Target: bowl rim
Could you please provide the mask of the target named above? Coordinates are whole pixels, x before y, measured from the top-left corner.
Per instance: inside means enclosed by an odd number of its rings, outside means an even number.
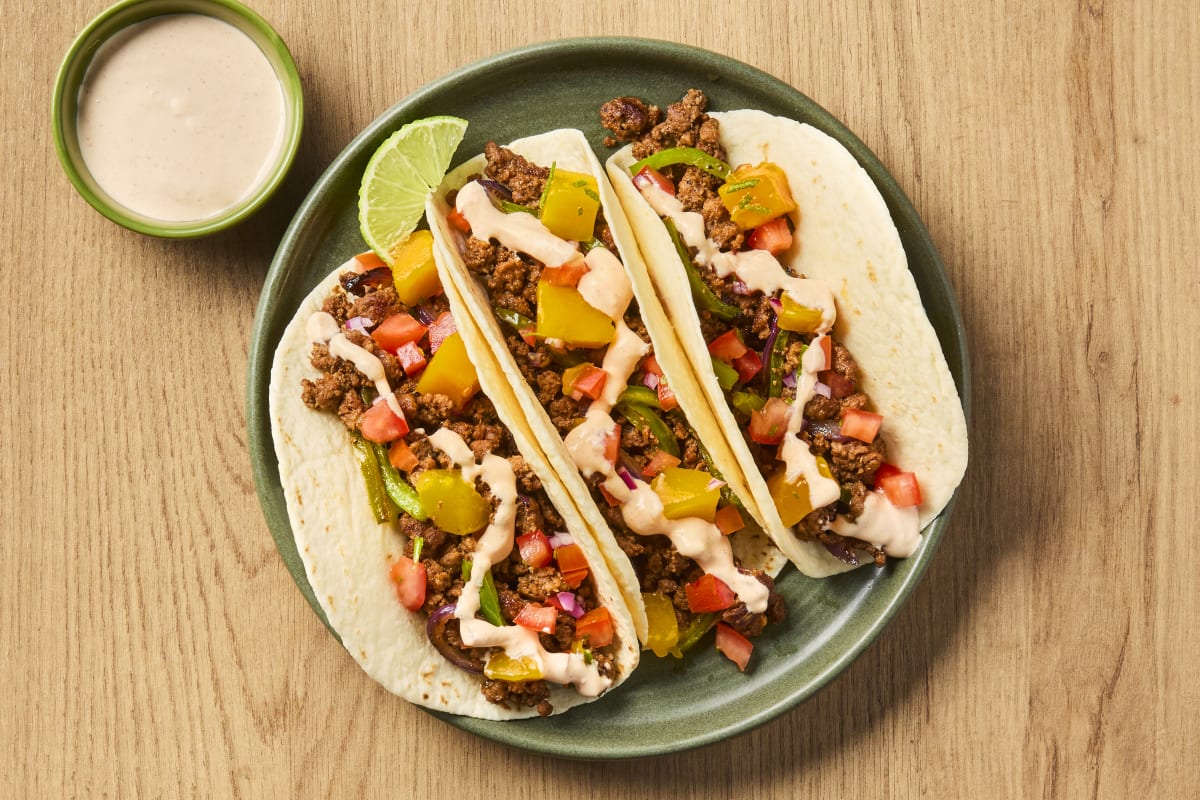
[[[94,17],[73,40],[58,69],[51,104],[51,124],[57,157],[76,191],[96,210],[110,220],[130,230],[163,238],[193,238],[222,231],[244,220],[264,204],[287,176],[298,150],[304,121],[303,88],[296,64],[285,42],[264,18],[237,0],[121,0]],[[104,192],[92,178],[81,156],[77,158],[69,149],[70,137],[75,137],[75,121],[65,119],[64,112],[78,101],[68,93],[78,92],[92,59],[103,44],[128,27],[155,17],[183,13],[202,14],[233,25],[251,38],[267,58],[284,94],[285,130],[281,147],[273,168],[265,179],[242,201],[221,214],[203,219],[172,222],[155,219],[123,206]],[[96,38],[115,19],[115,27]],[[128,22],[119,22],[121,15],[128,15]],[[229,14],[214,13],[222,8]]]

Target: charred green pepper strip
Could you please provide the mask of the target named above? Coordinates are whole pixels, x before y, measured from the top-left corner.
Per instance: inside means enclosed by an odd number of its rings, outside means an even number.
[[[618,403],[631,403],[661,409],[661,405],[657,393],[653,390],[643,386],[627,386],[618,397]]]
[[[755,393],[735,391],[730,393],[729,398],[730,405],[737,411],[748,414],[756,410],[761,410],[764,406],[767,399]]]
[[[769,372],[769,397],[778,397],[782,395],[783,385],[783,368],[786,352],[792,340],[791,332],[780,329],[776,338],[770,355]]]
[[[739,377],[738,371],[728,364],[714,356],[710,357],[713,370],[719,385],[723,391],[728,391],[732,389],[738,381]]]
[[[702,279],[691,259],[687,249],[681,239],[674,223],[670,218],[665,218],[663,222],[669,234],[684,267],[693,296],[702,309],[708,311],[718,318],[727,321],[734,319],[741,313],[738,307],[723,302]]]
[[[696,645],[713,625],[717,619],[717,613],[705,613],[692,616],[692,620],[687,627],[681,634],[676,650],[681,654]]]
[[[519,333],[532,329],[535,325],[534,321],[514,310],[506,308],[497,308],[495,311],[497,318],[510,326]]]
[[[489,623],[498,626],[504,626],[506,623],[500,610],[498,595],[490,569],[484,576],[480,590],[480,612]],[[464,582],[470,582],[472,564],[470,560],[464,559],[462,563],[462,578]]]
[[[360,435],[356,433],[351,436],[353,448],[364,482],[370,507],[377,523],[394,522],[397,518],[397,510],[387,493],[379,464],[370,444]]]
[[[506,213],[526,213],[537,216],[537,210],[533,208],[502,199],[498,199],[499,209]]]
[[[404,479],[390,461],[387,448],[382,444],[370,443],[379,467],[383,486],[389,498],[403,512],[420,521],[425,521],[428,517],[415,488]]]
[[[694,166],[723,181],[727,181],[732,171],[731,165],[698,149],[690,147],[676,147],[661,150],[637,162],[630,167],[630,175],[637,175],[642,169],[649,168],[658,170],[664,167],[679,164]]]
[[[659,442],[660,448],[678,459],[680,453],[678,442],[669,427],[653,408],[634,403],[621,403],[616,406],[615,410],[623,416],[631,424],[639,428],[647,428]]]

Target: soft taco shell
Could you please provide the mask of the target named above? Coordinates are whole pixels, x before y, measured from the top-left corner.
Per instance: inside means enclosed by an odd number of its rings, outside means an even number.
[[[897,231],[883,199],[867,173],[840,143],[812,126],[755,110],[710,113],[720,123],[720,140],[732,165],[773,161],[785,170],[798,211],[791,215],[796,230],[793,247],[779,258],[792,272],[824,281],[833,289],[838,307],[834,334],[851,351],[861,368],[862,386],[885,421],[882,433],[890,461],[916,473],[921,485],[920,521],[923,528],[947,506],[965,471],[968,450],[965,417],[948,365],[923,307]],[[632,225],[656,288],[675,323],[675,331],[743,473],[769,533],[790,560],[807,576],[822,577],[854,568],[831,555],[820,543],[801,541],[782,523],[767,487],[713,373],[686,276],[663,222],[632,183],[628,169],[635,162],[629,146],[610,157],[606,169]]]
[[[505,333],[493,313],[487,293],[467,268],[454,243],[459,234],[448,226],[446,195],[483,171],[486,161],[482,154],[452,171],[428,202],[426,215],[442,255],[438,262],[444,284],[455,287],[448,295],[453,309],[456,299],[462,302],[482,333],[482,341],[465,341],[484,381],[483,357],[490,356],[491,376],[531,424],[545,453],[602,545],[632,610],[642,640],[647,630],[639,580],[592,499],[589,489],[567,453],[565,445],[533,391],[525,381],[505,341]],[[748,510],[755,512],[749,489],[687,363],[672,324],[654,292],[629,223],[599,163],[580,130],[562,129],[514,141],[507,148],[541,166],[556,164],[558,168],[595,175],[602,205],[621,259],[633,284],[634,294],[660,364],[671,383],[684,414],[723,472],[733,491],[746,502]],[[744,567],[777,575],[787,561],[757,524],[749,524],[730,538],[735,554]],[[474,344],[486,354],[471,348]],[[499,394],[490,395],[498,402]]]
[[[389,563],[401,554],[405,539],[394,525],[377,523],[369,509],[365,488],[344,425],[333,415],[308,409],[301,400],[300,379],[318,376],[308,360],[312,346],[305,329],[307,318],[319,309],[345,268],[340,266],[309,294],[284,332],[273,360],[269,393],[270,417],[279,471],[295,541],[315,596],[348,652],[372,678],[402,698],[431,709],[486,719],[513,719],[537,715],[535,708],[507,709],[488,702],[479,691],[481,678],[451,665],[428,640],[425,615],[406,611],[399,603],[389,575]],[[585,550],[599,599],[610,609],[616,630],[614,661],[617,671],[611,691],[630,674],[638,662],[640,652],[633,625],[619,589],[589,531],[571,501],[534,445],[528,427],[507,413],[503,403],[492,398],[501,420],[510,427],[516,446],[541,479],[548,497],[559,511],[575,541]],[[590,700],[571,689],[552,685],[550,698],[555,714]],[[464,339],[470,338],[468,321],[455,317]]]

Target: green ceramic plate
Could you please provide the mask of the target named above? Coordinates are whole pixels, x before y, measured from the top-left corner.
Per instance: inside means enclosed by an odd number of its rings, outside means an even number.
[[[672,43],[624,38],[586,38],[541,44],[494,56],[424,87],[389,110],[362,132],[330,166],[302,205],[279,247],[260,298],[251,346],[248,380],[249,443],[259,494],[275,542],[298,586],[321,617],[291,535],[272,445],[267,406],[267,387],[272,356],[284,327],[307,292],[334,267],[365,247],[357,230],[356,193],[367,159],[387,135],[409,120],[439,114],[462,116],[471,122],[455,163],[480,151],[488,138],[502,142],[564,125],[583,129],[602,158],[605,151],[597,110],[604,101],[623,94],[642,96],[663,104],[678,98],[690,87],[705,88],[715,110],[755,107],[813,124],[847,145],[879,186],[896,221],[923,300],[940,339],[965,406],[969,405],[967,352],[958,311],[939,258],[924,227],[902,190],[866,146],[828,113],[795,89],[756,69],[717,54]],[[757,640],[754,663],[743,676],[705,640],[685,663],[646,654],[639,669],[620,689],[600,700],[552,718],[498,723],[438,714],[464,730],[524,749],[573,758],[622,758],[662,754],[711,743],[758,726],[797,705],[837,675],[872,641],[912,591],[937,549],[950,508],[926,530],[926,543],[915,556],[881,570],[866,568],[818,582],[788,569],[777,584],[789,606],[789,620]]]

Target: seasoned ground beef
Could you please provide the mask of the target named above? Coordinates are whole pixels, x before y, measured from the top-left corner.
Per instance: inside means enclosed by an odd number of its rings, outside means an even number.
[[[488,142],[484,151],[487,162],[485,173],[488,177],[508,187],[511,192],[513,202],[522,205],[535,205],[541,196],[544,184],[549,175],[549,169],[531,163],[521,156],[493,142]]]
[[[658,106],[649,105],[637,98],[628,96],[612,99],[601,106],[600,115],[602,125],[616,136],[605,138],[605,146],[612,147],[619,141],[633,141],[638,139],[662,120],[662,113]]]

